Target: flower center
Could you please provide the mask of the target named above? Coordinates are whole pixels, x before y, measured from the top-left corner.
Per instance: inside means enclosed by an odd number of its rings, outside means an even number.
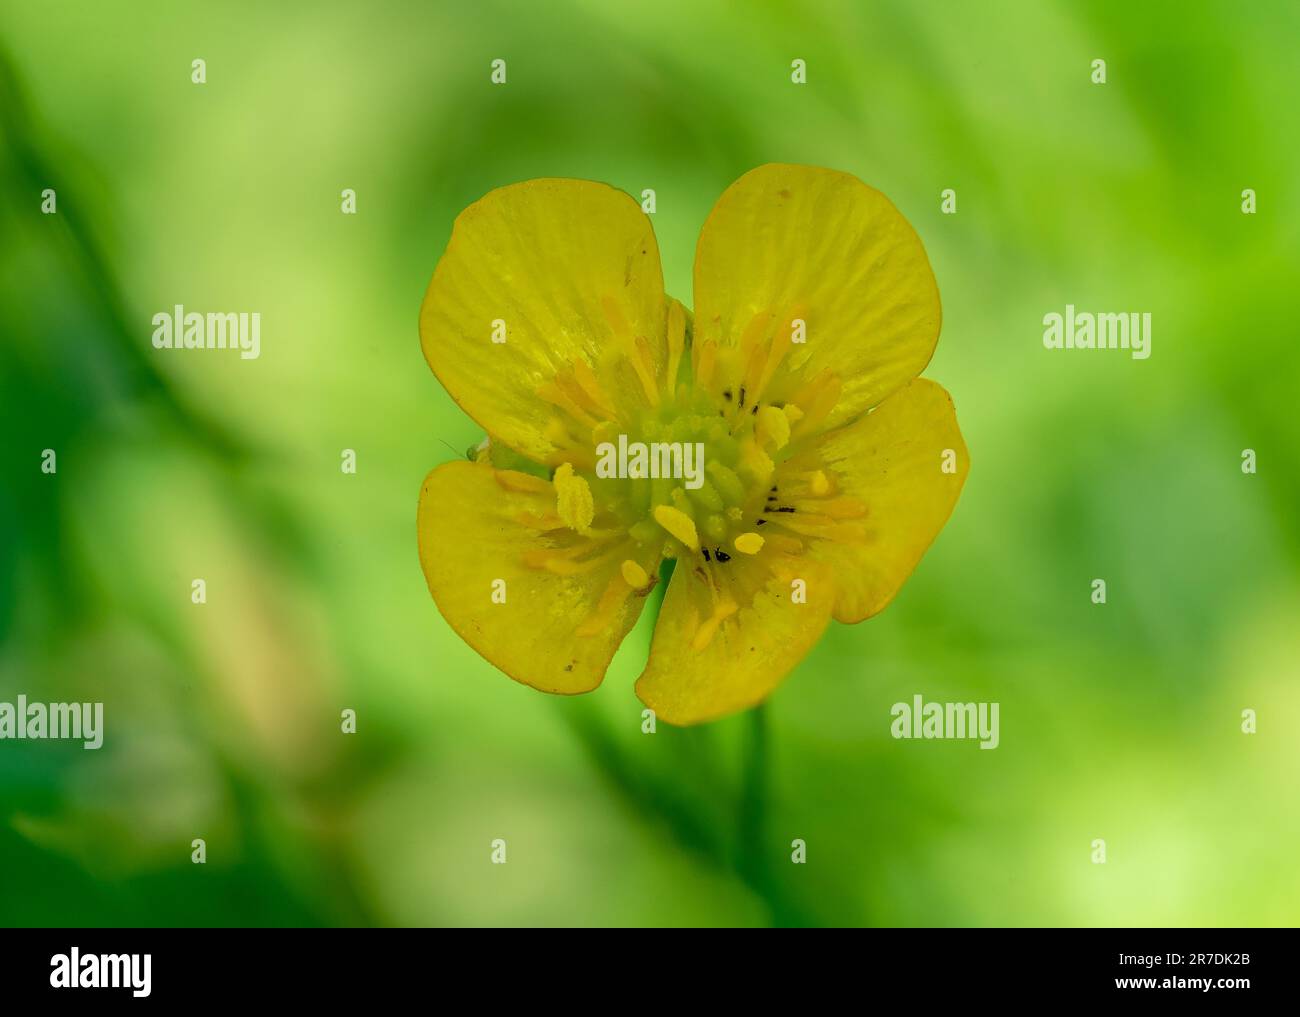
[[[558,515],[568,529],[585,536],[624,534],[637,544],[638,556],[625,562],[627,584],[639,587],[644,571],[639,561],[663,557],[690,558],[722,566],[774,544],[781,553],[800,553],[799,524],[818,517],[797,515],[835,495],[834,484],[818,460],[777,471],[794,450],[791,444],[823,422],[840,396],[840,380],[826,371],[806,381],[772,385],[776,369],[791,348],[788,327],[775,327],[776,315],[758,313],[737,345],[720,350],[714,343],[688,344],[685,312],[676,302],[670,307],[668,361],[660,374],[645,342],[632,336],[614,309],[607,309],[613,334],[621,345],[628,374],[645,398],[637,408],[617,411],[589,367],[580,361],[538,391],[557,408],[553,437],[564,450],[558,457],[554,477]]]
[[[731,424],[708,392],[684,384],[670,397],[637,413],[629,423],[607,422],[594,429],[595,457],[593,492],[597,500],[610,506],[639,544],[669,539],[665,552],[678,557],[683,550],[725,563],[735,553],[754,553],[763,542],[756,533],[737,550],[734,539],[754,528],[746,519],[761,502],[757,495],[775,467],[770,458],[754,456],[751,436],[732,433]]]

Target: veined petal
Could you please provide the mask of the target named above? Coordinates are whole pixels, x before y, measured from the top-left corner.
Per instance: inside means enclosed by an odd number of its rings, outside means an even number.
[[[802,390],[830,393],[830,404],[812,427],[831,429],[855,418],[918,375],[929,361],[939,334],[941,315],[937,285],[918,235],[884,195],[845,173],[813,167],[769,163],[745,174],[722,195],[703,227],[698,243],[694,273],[696,346],[716,345],[715,388],[759,384],[763,391],[748,391],[748,398],[783,403]],[[797,323],[803,322],[803,333],[795,339]]]
[[[680,560],[671,579],[656,623],[648,665],[636,683],[636,695],[663,720],[678,725],[701,723],[754,705],[764,700],[816,643],[830,619],[834,593],[833,582],[825,569],[813,560],[784,558],[777,561],[734,558],[725,565],[711,568]]]
[[[891,601],[949,518],[969,470],[969,456],[956,421],[952,399],[940,385],[918,378],[851,425],[823,435],[782,466],[783,476],[813,478],[801,493],[796,482],[782,483],[794,512],[766,517],[774,523],[765,529],[790,530],[807,544],[809,555],[833,569],[836,588],[834,618],[851,624],[878,613]]]
[[[516,680],[543,691],[571,694],[588,691],[598,686],[615,651],[640,614],[648,588],[634,589],[624,575],[623,564],[634,554],[625,535],[585,537],[567,528],[556,513],[557,497],[552,483],[529,474],[497,470],[486,464],[457,461],[439,466],[424,480],[418,510],[419,557],[431,592],[446,621],[482,656]],[[647,575],[655,575],[658,561],[637,563]]]
[[[421,342],[427,361],[454,399],[488,432],[536,461],[556,464],[558,453],[572,444],[585,445],[593,422],[610,418],[625,406],[645,406],[667,363],[666,304],[657,243],[649,219],[630,196],[607,185],[581,180],[537,179],[494,190],[461,213],[427,291],[420,313]]]

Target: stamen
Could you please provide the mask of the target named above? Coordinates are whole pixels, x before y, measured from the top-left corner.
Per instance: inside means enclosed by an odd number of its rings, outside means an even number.
[[[663,528],[693,551],[698,550],[699,546],[698,536],[694,521],[681,510],[665,504],[655,506],[653,510],[653,515],[656,521]]]
[[[764,538],[756,532],[746,532],[736,537],[733,543],[737,551],[747,555],[757,554],[764,544]]]
[[[790,441],[790,424],[786,415],[783,411],[772,406],[764,406],[759,413],[755,425],[755,432],[759,441],[772,446],[774,451],[780,450]]]
[[[639,590],[649,585],[650,580],[644,568],[634,560],[626,559],[621,566],[622,576],[629,586]]]
[[[589,533],[594,516],[594,501],[590,487],[584,478],[575,474],[573,464],[566,462],[555,470],[553,482],[557,497],[557,512],[566,525],[582,534]]]

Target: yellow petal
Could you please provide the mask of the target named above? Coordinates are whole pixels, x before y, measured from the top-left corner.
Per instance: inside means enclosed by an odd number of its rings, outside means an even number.
[[[835,587],[824,567],[809,559],[769,573],[757,559],[735,560],[713,570],[717,587],[711,586],[709,569],[679,560],[671,578],[655,628],[649,661],[635,688],[638,697],[666,722],[682,725],[704,722],[754,705],[763,700],[817,642],[829,619]],[[795,581],[802,582],[806,603],[794,602]]]
[[[417,514],[420,558],[433,599],[451,627],[482,656],[516,680],[547,692],[579,693],[599,686],[614,652],[639,615],[644,601],[625,582],[621,568],[631,548],[576,535],[555,514],[556,494],[549,482],[458,460],[438,467],[424,480]],[[494,603],[493,591],[504,592],[504,603]]]
[[[809,554],[833,568],[837,589],[833,617],[842,622],[858,622],[880,611],[891,601],[949,518],[969,470],[969,456],[957,424],[952,398],[942,387],[925,379],[916,379],[852,425],[819,437],[810,449],[785,465],[788,469],[813,468],[818,460],[837,477],[837,493],[830,499],[796,499],[797,513],[780,516],[777,525],[801,528],[802,520],[821,519],[798,531],[809,539]]]
[[[748,328],[753,345],[755,321],[759,321],[760,343],[770,343],[782,357],[764,391],[748,397],[785,402],[800,385],[827,369],[837,375],[843,386],[823,425],[827,430],[851,420],[918,375],[930,359],[940,329],[940,304],[936,283],[921,242],[911,226],[885,196],[848,174],[814,167],[769,164],[746,173],[723,194],[704,225],[698,244],[694,273],[695,343],[717,343],[718,373],[728,361],[730,374],[715,387],[737,382],[749,364],[739,345]],[[791,342],[788,334],[795,319],[805,321],[804,342]]]
[[[426,359],[448,392],[487,432],[537,461],[550,461],[564,443],[552,424],[557,415],[564,424],[584,427],[622,405],[646,405],[644,372],[661,373],[667,365],[666,304],[657,243],[649,220],[630,196],[604,184],[579,180],[540,179],[496,189],[461,213],[429,286],[420,313],[420,335]],[[494,328],[499,328],[506,341],[493,342]]]

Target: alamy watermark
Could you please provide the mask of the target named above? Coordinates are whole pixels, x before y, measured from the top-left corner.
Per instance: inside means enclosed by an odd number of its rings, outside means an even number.
[[[922,695],[916,694],[911,703],[896,702],[891,709],[891,735],[896,739],[979,739],[981,749],[995,749],[999,743],[999,702],[985,703],[924,702]]]
[[[83,954],[74,945],[67,954],[56,954],[51,957],[50,986],[55,989],[78,988],[131,988],[133,997],[144,998],[151,994],[151,954]]]
[[[160,311],[153,316],[152,346],[157,349],[238,349],[241,359],[257,359],[260,355],[260,312],[186,312],[183,305],[175,305],[171,312]]]
[[[619,434],[617,444],[607,441],[599,443],[596,448],[596,476],[602,479],[684,479],[686,488],[694,491],[702,487],[704,479],[704,446],[702,442],[629,442],[627,434]]]
[[[1133,359],[1146,360],[1151,354],[1151,312],[1106,313],[1076,312],[1074,304],[1066,304],[1065,313],[1050,312],[1043,317],[1043,345],[1049,349],[1119,349],[1130,350]]]
[[[56,703],[28,702],[27,696],[19,694],[16,703],[0,702],[0,739],[33,740],[83,740],[85,750],[99,749],[103,743],[103,703]]]

